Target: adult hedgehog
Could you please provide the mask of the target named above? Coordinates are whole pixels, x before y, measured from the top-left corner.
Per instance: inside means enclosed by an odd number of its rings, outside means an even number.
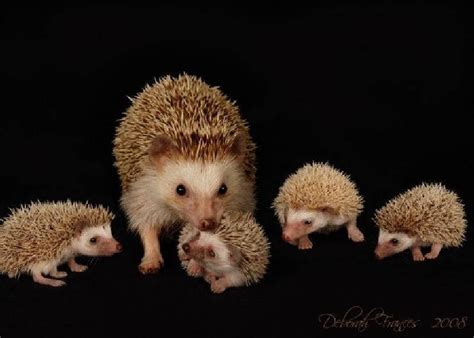
[[[168,76],[148,86],[135,98],[118,126],[114,143],[114,154],[122,188],[121,203],[128,217],[130,228],[139,233],[144,247],[144,254],[139,269],[143,274],[157,272],[163,263],[159,240],[160,234],[187,221],[200,230],[213,230],[219,222],[225,210],[251,211],[255,208],[254,194],[255,172],[255,146],[250,137],[247,123],[242,119],[236,106],[216,87],[211,87],[195,76],[182,75],[176,78]]]

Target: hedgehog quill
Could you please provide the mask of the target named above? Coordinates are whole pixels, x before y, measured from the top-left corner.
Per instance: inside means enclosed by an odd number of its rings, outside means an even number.
[[[375,258],[382,259],[410,248],[414,261],[422,261],[426,259],[436,259],[443,247],[457,247],[461,246],[465,238],[466,221],[464,207],[458,195],[441,184],[427,184],[423,183],[399,195],[391,200],[384,206],[376,211],[374,221],[379,228],[378,244],[375,250]],[[430,252],[423,254],[420,247],[430,247]]]
[[[168,76],[145,88],[133,101],[118,126],[114,143],[114,154],[122,188],[121,204],[128,217],[129,227],[140,235],[145,252],[138,269],[144,274],[157,272],[164,263],[161,253],[159,239],[163,233],[176,228],[187,222],[201,230],[211,230],[218,225],[224,211],[253,211],[255,206],[254,193],[255,171],[255,146],[250,137],[247,123],[241,118],[237,107],[216,87],[212,87],[193,76],[183,75],[176,78]]]
[[[65,285],[64,281],[55,278],[63,278],[67,276],[66,271],[58,271],[57,267],[65,262],[73,272],[84,272],[88,266],[78,264],[75,260],[76,255],[95,256],[110,256],[121,251],[122,247],[113,237],[111,231],[111,225],[114,215],[104,207],[67,201],[63,202],[35,203],[13,210],[10,216],[6,218],[0,228],[0,273],[6,274],[11,278],[17,277],[21,274],[31,274],[35,282],[46,285],[57,287]],[[43,275],[48,275],[53,278],[48,278]]]

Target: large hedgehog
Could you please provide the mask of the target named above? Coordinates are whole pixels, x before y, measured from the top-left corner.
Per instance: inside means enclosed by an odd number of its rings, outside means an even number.
[[[128,217],[130,228],[139,233],[144,247],[144,255],[138,269],[143,273],[157,272],[163,263],[158,236],[164,231],[180,225],[185,221],[202,230],[211,230],[218,224],[224,210],[253,211],[255,206],[254,195],[255,169],[255,146],[250,137],[247,124],[240,116],[237,107],[216,87],[211,87],[196,77],[183,75],[176,78],[166,77],[143,90],[132,102],[117,130],[114,142],[114,153],[122,187],[122,205]]]
[[[44,203],[32,203],[12,211],[10,216],[6,218],[0,228],[0,273],[7,274],[11,279],[23,273],[31,274],[35,282],[56,287],[64,285],[63,281],[45,277],[43,274],[56,278],[62,278],[66,276],[66,272],[57,270],[58,265],[67,262],[70,269],[75,272],[82,272],[88,267],[75,262],[75,256],[79,255],[96,256],[109,256],[121,251],[121,246],[113,237],[111,231],[111,222],[114,217],[108,210],[100,206],[94,207],[88,204],[68,202]]]
[[[380,259],[398,253],[410,248],[414,261],[422,261],[426,259],[436,259],[443,247],[460,247],[464,240],[466,224],[464,208],[462,203],[457,194],[448,190],[441,184],[427,184],[423,183],[399,195],[391,200],[383,207],[376,211],[374,221],[380,229],[378,243],[375,252],[376,257]],[[431,246],[430,252],[424,255],[421,251],[422,246]]]
[[[223,215],[220,223],[214,232],[200,231],[188,223],[182,230],[179,238],[178,253],[183,266],[189,275],[196,277],[203,276],[211,285],[211,291],[218,293],[222,292],[227,288],[253,284],[259,282],[265,274],[269,260],[269,243],[262,229],[250,213],[239,213],[235,212]]]
[[[311,232],[335,230],[346,224],[349,239],[357,242],[364,241],[364,236],[357,226],[357,218],[363,208],[363,199],[359,194],[355,185],[346,174],[325,163],[312,163],[304,166],[288,177],[280,188],[279,193],[273,203],[273,208],[283,228],[282,238],[286,241],[296,246],[300,249],[312,249],[312,243],[308,236]]]

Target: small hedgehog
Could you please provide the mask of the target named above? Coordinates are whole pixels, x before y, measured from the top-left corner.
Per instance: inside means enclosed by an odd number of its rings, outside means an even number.
[[[255,146],[250,137],[247,123],[241,118],[237,107],[216,87],[211,87],[196,77],[184,75],[175,78],[168,76],[145,88],[135,99],[118,126],[114,143],[115,164],[121,180],[122,192],[121,203],[129,219],[129,227],[140,234],[144,249],[144,255],[138,269],[144,274],[157,272],[163,263],[158,237],[165,231],[175,229],[186,222],[202,230],[212,230],[219,222],[224,211],[253,211],[255,206],[254,195],[255,171]]]
[[[55,287],[65,285],[64,281],[48,278],[43,275],[48,275],[54,278],[62,278],[67,276],[66,272],[57,270],[58,266],[66,262],[73,273],[86,271],[87,266],[78,264],[75,260],[75,256],[79,255],[94,256],[110,256],[121,251],[121,246],[112,236],[110,224],[114,217],[112,213],[100,206],[94,207],[88,204],[68,202],[44,203],[32,203],[12,211],[10,216],[3,220],[4,222],[0,227],[0,273],[6,274],[11,278],[18,277],[21,273],[31,274],[35,282]]]
[[[463,205],[456,193],[448,190],[441,184],[427,184],[423,183],[399,195],[391,200],[383,207],[376,211],[374,221],[380,230],[375,254],[376,258],[381,259],[403,251],[410,248],[414,262],[437,258],[443,247],[457,247],[461,246],[465,238],[466,219]],[[430,252],[424,255],[419,247],[431,246]]]
[[[327,164],[321,163],[312,163],[304,166],[288,177],[280,188],[279,193],[273,203],[273,208],[283,228],[282,238],[291,244],[297,245],[299,249],[311,249],[313,245],[307,234],[319,231],[333,231],[346,224],[349,239],[358,242],[365,240],[362,232],[358,229],[356,221],[363,208],[363,199],[359,194],[355,185],[347,175]]]
[[[225,213],[220,223],[214,232],[200,231],[188,223],[182,230],[179,238],[178,253],[183,266],[189,275],[195,277],[203,277],[211,286],[211,290],[216,293],[220,293],[230,287],[248,286],[258,282],[262,279],[266,271],[269,260],[269,243],[262,229],[250,213]]]

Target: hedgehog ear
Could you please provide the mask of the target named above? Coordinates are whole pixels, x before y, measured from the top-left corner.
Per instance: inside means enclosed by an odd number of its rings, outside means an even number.
[[[338,215],[339,214],[339,210],[338,209],[333,207],[334,206],[327,205],[325,205],[318,208],[319,211],[329,213],[334,215]]]
[[[242,159],[244,156],[246,149],[246,144],[244,139],[242,135],[239,134],[235,139],[230,149],[230,153],[238,159]]]
[[[229,244],[228,243],[228,248],[230,253],[229,256],[230,260],[236,264],[236,265],[240,265],[241,259],[242,261],[242,256],[241,252],[235,245]]]
[[[154,164],[158,166],[162,164],[163,159],[168,158],[178,150],[174,142],[168,136],[162,135],[158,135],[152,142],[148,152],[151,159]]]
[[[76,223],[74,225],[75,232],[75,236],[80,236],[83,230],[87,227],[88,223],[83,219],[76,221]]]

